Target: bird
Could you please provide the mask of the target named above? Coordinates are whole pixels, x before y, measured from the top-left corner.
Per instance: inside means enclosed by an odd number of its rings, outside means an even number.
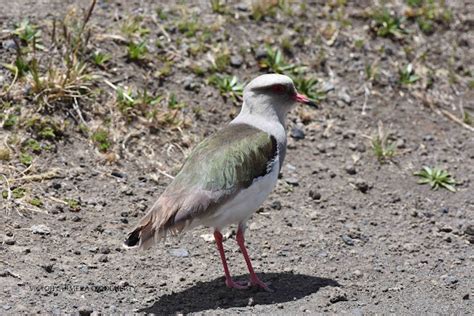
[[[243,289],[255,287],[272,292],[269,284],[260,280],[254,270],[246,248],[244,235],[247,222],[252,215],[263,203],[275,186],[286,155],[287,137],[285,121],[288,113],[298,102],[317,108],[316,103],[304,95],[297,92],[293,80],[285,75],[272,73],[258,76],[246,85],[243,92],[243,102],[240,113],[228,124],[198,144],[190,153],[175,177],[124,241],[124,247],[131,248],[148,249],[151,245],[165,239],[167,235],[177,235],[196,227],[203,226],[212,228],[214,237],[223,266],[226,286],[230,288]],[[245,260],[250,276],[249,281],[235,281],[231,276],[228,266],[223,245],[222,229],[233,224],[238,224],[236,240]]]

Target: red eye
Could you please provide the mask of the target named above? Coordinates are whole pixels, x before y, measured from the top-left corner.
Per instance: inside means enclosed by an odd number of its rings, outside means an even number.
[[[282,93],[286,91],[286,87],[284,85],[276,84],[271,87],[274,92],[278,93]]]

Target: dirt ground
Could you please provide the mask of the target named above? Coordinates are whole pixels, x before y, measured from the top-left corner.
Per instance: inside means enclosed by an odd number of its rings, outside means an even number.
[[[418,22],[408,18],[401,27],[407,33],[382,37],[368,12],[382,6],[376,1],[280,1],[280,7],[271,7],[273,1],[256,1],[264,4],[263,17],[251,2],[225,2],[222,12],[213,12],[209,1],[180,2],[124,1],[98,1],[88,24],[92,29],[85,55],[98,50],[107,52],[112,58],[104,67],[88,64],[92,75],[91,92],[78,97],[80,110],[73,108],[73,98],[54,101],[53,110],[45,111],[28,85],[28,76],[13,83],[14,74],[0,66],[1,142],[10,152],[10,157],[1,161],[2,192],[23,192],[15,197],[3,194],[0,222],[0,315],[35,314],[191,313],[202,314],[400,314],[404,315],[441,314],[471,315],[474,308],[474,134],[467,115],[474,115],[473,69],[474,43],[474,4],[470,1],[434,2],[450,16],[443,21],[434,19],[432,31],[423,33]],[[196,143],[228,122],[239,111],[239,103],[223,97],[207,78],[214,72],[236,75],[242,82],[269,71],[258,66],[264,44],[282,49],[286,62],[307,66],[306,74],[318,78],[318,90],[324,93],[319,109],[297,107],[288,119],[289,148],[276,189],[248,223],[247,244],[256,270],[263,281],[270,281],[275,293],[226,289],[220,259],[208,228],[196,229],[144,252],[126,251],[121,245],[127,233],[158,197]],[[53,19],[59,20],[74,9],[82,15],[90,1],[0,1],[0,65],[15,61],[15,43],[9,34],[26,18],[41,29],[45,48],[36,52],[42,61],[50,59],[59,64],[57,54],[50,49]],[[128,116],[118,109],[119,98],[106,80],[117,86],[144,89],[169,101],[172,92],[183,105],[177,110],[167,108],[179,122],[150,118],[136,106]],[[418,178],[412,175],[424,166],[436,166],[449,171],[457,181],[456,192],[417,184]],[[228,229],[225,244],[231,271],[239,279],[247,278],[247,270],[235,240],[235,227]],[[394,156],[378,161],[370,142],[381,132],[394,147]],[[127,39],[146,38],[147,56],[137,62],[127,59]],[[37,132],[30,121],[33,115],[59,123],[53,138]],[[411,62],[418,79],[409,84],[400,84],[400,69]],[[408,5],[401,1],[387,1],[384,7],[400,16],[407,16]],[[105,129],[109,137],[107,149],[98,147],[101,141],[84,131],[85,124],[90,132]],[[126,35],[124,24],[138,16],[141,29]],[[37,139],[42,151],[24,147],[25,139]],[[8,127],[5,123],[9,114],[15,113],[16,123]],[[221,54],[226,51],[224,65],[214,65]],[[194,25],[182,26],[185,21],[194,21],[198,31],[190,34]],[[23,153],[30,153],[34,161],[25,164]]]

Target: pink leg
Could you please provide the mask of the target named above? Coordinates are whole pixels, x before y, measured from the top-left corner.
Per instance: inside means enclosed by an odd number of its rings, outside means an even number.
[[[223,238],[222,234],[217,230],[214,231],[214,236],[217,246],[222,262],[222,264],[224,269],[226,281],[225,279],[226,286],[230,288],[243,289],[247,289],[249,286],[247,282],[243,283],[237,282],[232,280],[228,267],[222,242]]]
[[[250,275],[250,283],[255,286],[257,286],[269,292],[273,292],[273,290],[269,288],[269,284],[267,284],[263,282],[258,278],[253,269],[250,258],[249,257],[245,246],[244,231],[240,224],[236,236],[237,242],[245,259]]]

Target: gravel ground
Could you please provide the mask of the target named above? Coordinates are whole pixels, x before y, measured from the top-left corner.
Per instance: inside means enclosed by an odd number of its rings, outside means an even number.
[[[446,1],[451,20],[433,23],[433,31],[425,35],[416,21],[407,19],[403,27],[409,30],[402,38],[377,36],[377,27],[367,13],[379,5],[369,1],[330,1],[288,2],[290,7],[268,9],[260,21],[249,2],[225,2],[225,14],[214,13],[208,1],[179,5],[166,1],[159,6],[149,1],[99,1],[89,22],[92,29],[88,49],[107,51],[112,57],[105,68],[90,66],[102,79],[94,81],[94,93],[80,101],[83,119],[91,131],[106,128],[111,144],[103,153],[94,139],[83,134],[78,115],[66,101],[50,113],[40,110],[20,79],[1,100],[5,114],[17,111],[18,123],[8,129],[2,115],[1,139],[12,152],[10,160],[1,161],[2,190],[24,188],[24,197],[3,198],[0,219],[0,314],[103,314],[136,312],[162,314],[188,313],[207,314],[404,314],[473,314],[474,255],[474,139],[468,120],[455,119],[464,111],[474,116],[472,81],[474,40],[472,34],[474,8],[470,1]],[[235,75],[244,81],[267,71],[258,66],[264,44],[281,48],[286,62],[308,66],[307,74],[318,78],[318,90],[325,95],[318,110],[298,108],[289,116],[289,151],[275,191],[248,223],[247,245],[260,279],[271,282],[275,293],[226,289],[220,260],[209,228],[199,228],[143,252],[126,251],[120,246],[126,235],[164,189],[196,142],[218,129],[238,113],[240,103],[224,97],[207,80],[214,69],[211,61],[224,51],[230,57],[219,72]],[[103,78],[117,85],[144,89],[169,98],[172,92],[185,107],[174,114],[181,120],[173,126],[144,118],[136,107],[131,117],[117,110],[117,96]],[[88,6],[89,1],[19,1],[14,4],[1,0],[0,25],[4,35],[24,18],[39,26],[48,45],[53,18],[62,18],[75,4],[77,13]],[[110,34],[125,37],[123,25],[135,16],[141,16],[148,47],[147,57],[139,62],[127,60],[127,44]],[[419,184],[413,174],[425,166],[437,166],[446,170],[457,180],[456,193]],[[227,230],[225,244],[231,271],[239,280],[247,277],[246,267],[235,240],[235,226]],[[60,137],[42,139],[29,122],[33,114],[62,123]],[[374,154],[370,139],[382,134],[393,144],[395,155],[380,162]],[[51,149],[35,153],[29,168],[21,160],[22,142],[30,137]],[[11,63],[16,58],[11,37],[1,35],[0,63]],[[420,79],[412,84],[401,85],[399,71],[410,62]],[[199,31],[188,37],[178,24],[195,18]],[[407,5],[399,0],[386,3],[385,7],[406,16]],[[0,68],[0,86],[9,86],[14,77],[5,67]],[[57,56],[47,49],[37,52],[43,59]],[[212,37],[201,41],[205,26],[212,30]],[[367,75],[368,64],[377,75]],[[172,60],[170,74],[163,70]],[[42,201],[31,205],[32,198]]]

